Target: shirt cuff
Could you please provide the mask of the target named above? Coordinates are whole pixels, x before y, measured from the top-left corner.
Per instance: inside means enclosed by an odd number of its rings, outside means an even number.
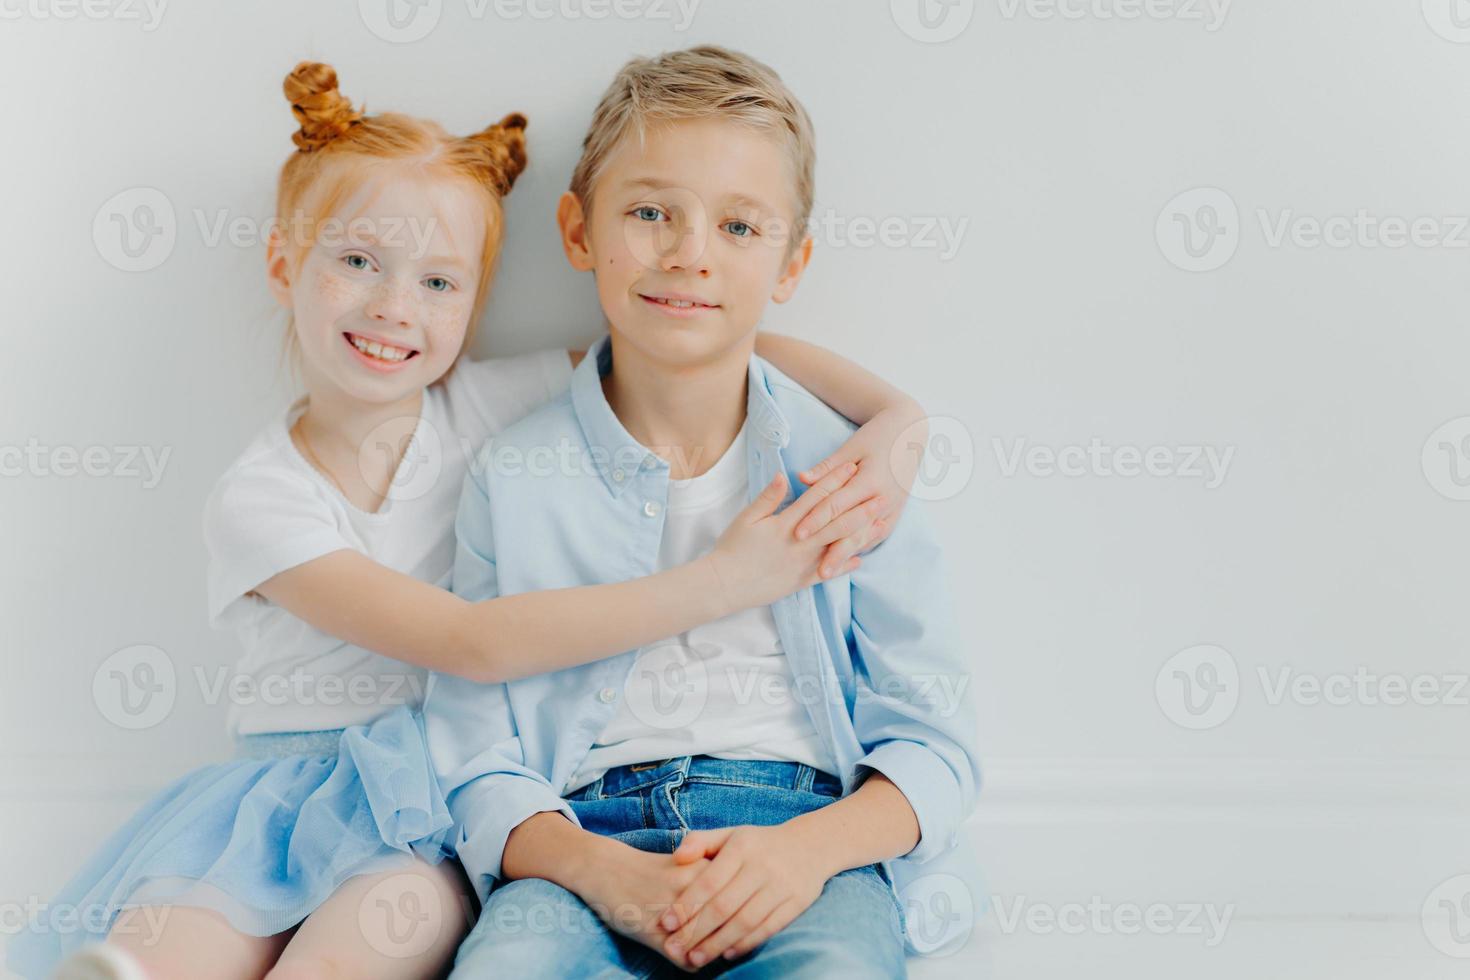
[[[916,816],[920,827],[920,839],[914,848],[902,857],[917,863],[923,863],[948,851],[957,843],[960,823],[961,799],[960,787],[949,767],[930,749],[911,741],[894,740],[882,743],[855,764],[882,773],[904,794]]]
[[[503,855],[510,833],[523,822],[540,812],[560,812],[576,826],[580,824],[571,806],[546,786],[526,777],[510,776],[506,777],[484,777],[458,791],[451,805],[458,827],[455,850],[483,906],[495,881],[503,877]]]

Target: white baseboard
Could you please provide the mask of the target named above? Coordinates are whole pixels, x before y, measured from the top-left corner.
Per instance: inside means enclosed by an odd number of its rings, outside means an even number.
[[[991,895],[1056,903],[1087,901],[1232,904],[1236,918],[1417,920],[1426,895],[1444,879],[1470,871],[1470,762],[1460,760],[1006,759],[988,764],[982,802],[969,828],[987,872]]]
[[[996,759],[987,761],[980,806],[967,827],[985,870],[989,896],[1057,905],[1087,901],[1233,905],[1235,918],[1414,920],[1433,887],[1470,867],[1470,760]],[[0,882],[12,896],[48,892],[119,822],[188,766],[168,759],[110,759],[94,756],[83,759],[0,759],[0,809],[5,812],[6,833],[0,835]]]

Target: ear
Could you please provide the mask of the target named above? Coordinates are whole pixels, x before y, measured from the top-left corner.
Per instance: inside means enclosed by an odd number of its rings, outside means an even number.
[[[595,258],[592,251],[587,217],[580,200],[573,191],[565,191],[558,202],[557,219],[564,251],[570,264],[578,271],[591,271],[595,269]]]
[[[772,296],[774,302],[783,303],[790,299],[794,293],[801,278],[810,261],[813,247],[813,238],[808,234],[793,252],[779,278]]]
[[[288,311],[293,308],[289,265],[283,247],[284,243],[278,228],[272,228],[267,244],[266,269],[268,285],[272,294],[280,305]]]

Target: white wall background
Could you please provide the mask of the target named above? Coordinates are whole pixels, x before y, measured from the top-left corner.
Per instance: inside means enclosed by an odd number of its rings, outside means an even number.
[[[676,0],[621,0],[624,19],[596,0],[431,0],[395,41],[378,2],[167,3],[158,19],[139,1],[0,0],[0,290],[0,447],[36,447],[40,465],[0,455],[0,668],[0,904],[47,899],[106,832],[169,778],[227,754],[222,704],[207,704],[193,673],[231,663],[234,644],[205,626],[199,511],[212,481],[289,394],[275,367],[281,325],[263,285],[261,247],[210,238],[219,218],[262,221],[294,127],[279,82],[303,57],[333,62],[349,98],[471,130],[516,109],[529,115],[532,164],[509,200],[510,238],[478,354],[586,344],[600,329],[591,282],[565,267],[551,219],[596,97],[626,57],[709,41],[747,50],[776,67],[811,109],[819,132],[818,255],[795,301],[770,313],[768,327],[839,349],[916,393],[945,425],[958,461],[935,508],[966,621],[989,780],[974,830],[995,899],[972,944],[943,968],[1016,977],[1101,971],[1108,975],[1453,976],[1470,944],[1470,902],[1453,918],[1470,870],[1470,746],[1465,556],[1470,546],[1470,339],[1463,314],[1470,264],[1470,5],[1460,0],[954,0],[923,0],[942,42],[916,20],[916,0],[698,1],[687,26]],[[98,710],[91,681],[109,655],[137,643],[161,647],[178,669],[174,707],[154,727],[123,731]],[[1107,918],[1073,935],[995,914],[1092,902],[1230,908],[1230,932],[1214,946],[1185,929],[1127,937]],[[1086,447],[1232,453],[1222,479],[1010,468],[1014,449]],[[142,220],[138,188],[155,188],[173,212],[174,244],[126,272],[112,213]],[[1190,716],[1175,669],[1201,680],[1201,656],[1223,671],[1212,715]],[[161,481],[120,473],[123,446],[168,454]],[[1334,685],[1342,705],[1276,691],[1283,678]],[[50,473],[92,445],[102,477]],[[1397,677],[1419,686],[1421,704],[1385,704]],[[1313,224],[1347,236],[1312,245]]]

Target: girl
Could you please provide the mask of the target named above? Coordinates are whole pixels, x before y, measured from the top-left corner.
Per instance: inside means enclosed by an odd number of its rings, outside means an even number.
[[[632,649],[856,568],[857,552],[880,537],[912,474],[893,472],[887,448],[919,415],[912,402],[843,360],[790,341],[762,345],[780,365],[848,415],[874,420],[805,480],[813,486],[778,514],[787,489],[778,479],[739,515],[709,554],[678,568],[630,582],[466,602],[446,590],[453,559],[455,502],[472,452],[500,429],[566,388],[578,353],[550,351],[514,358],[460,363],[483,306],[502,235],[501,200],[525,164],[524,118],[515,114],[471,137],[453,138],[433,123],[396,114],[363,115],[341,96],[331,67],[303,62],[286,79],[285,92],[300,126],[278,184],[277,221],[266,256],[269,288],[291,315],[287,336],[308,393],[260,435],[219,480],[205,508],[211,624],[236,629],[245,648],[228,715],[239,758],[187,774],[138,812],[67,886],[58,902],[77,907],[94,932],[17,936],[10,960],[24,976],[38,976],[68,952],[58,976],[136,978],[430,977],[442,972],[472,917],[464,875],[445,857],[451,820],[427,764],[418,712],[429,670],[491,682],[559,669]],[[843,371],[852,378],[834,391],[826,379]]]

